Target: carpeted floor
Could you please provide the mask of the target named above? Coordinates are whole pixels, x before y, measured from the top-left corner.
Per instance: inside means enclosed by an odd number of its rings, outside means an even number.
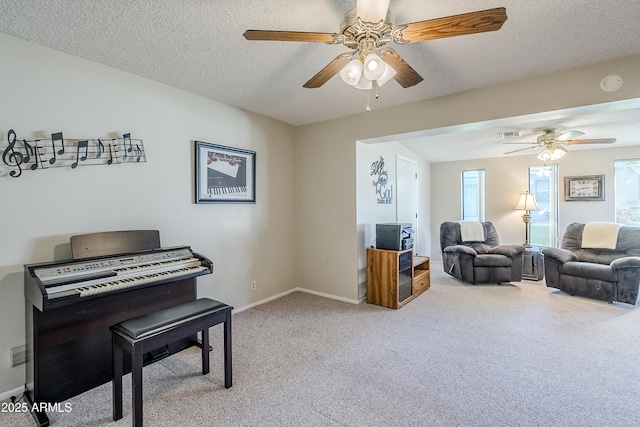
[[[211,330],[211,374],[200,375],[199,349],[188,349],[144,369],[144,418],[147,426],[574,426],[636,426],[640,421],[640,310],[626,304],[611,304],[570,296],[544,286],[544,282],[525,281],[511,285],[467,285],[443,274],[441,264],[433,263],[432,288],[398,311],[367,304],[352,305],[299,292],[233,315],[234,386],[229,390],[223,388],[221,326]],[[109,383],[67,401],[69,412],[49,413],[53,426],[131,425],[130,375],[125,377],[124,418],[116,423],[111,420],[111,389]],[[34,424],[28,414],[0,413],[0,426],[30,426]]]

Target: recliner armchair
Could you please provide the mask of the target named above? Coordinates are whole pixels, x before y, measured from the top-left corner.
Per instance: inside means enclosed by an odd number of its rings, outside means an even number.
[[[497,232],[492,222],[483,222],[484,241],[463,241],[461,235],[460,224],[456,222],[443,222],[440,227],[440,244],[445,272],[458,279],[471,284],[486,283],[520,282],[522,277],[524,247],[520,245],[500,245]]]
[[[615,248],[589,248],[583,247],[583,232],[586,224],[580,223],[571,223],[566,228],[561,241],[561,248],[543,248],[545,271],[546,286],[559,289],[569,294],[611,302],[617,301],[636,305],[640,283],[640,228],[624,226],[619,228]]]

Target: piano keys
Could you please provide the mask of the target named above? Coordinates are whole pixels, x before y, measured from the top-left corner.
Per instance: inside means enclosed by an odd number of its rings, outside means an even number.
[[[112,377],[110,326],[123,320],[191,301],[197,298],[197,277],[212,273],[214,263],[186,247],[164,249],[158,248],[117,255],[99,256],[77,260],[25,265],[25,301],[27,356],[27,396],[30,401],[53,403],[60,402],[110,381]],[[148,354],[145,363],[152,363],[157,357],[172,354],[196,343],[196,335]],[[46,413],[34,413],[34,417],[41,426],[48,425]],[[130,371],[130,361],[126,358],[125,369]]]
[[[226,187],[216,186],[208,187],[208,194],[211,195],[239,194],[247,194],[247,186],[238,186]]]
[[[49,300],[77,295],[83,297],[128,288],[207,271],[210,267],[202,265],[200,258],[193,257],[188,248],[158,251],[151,254],[106,258],[100,260],[71,262],[60,265],[31,267],[30,272],[43,284],[45,292]]]

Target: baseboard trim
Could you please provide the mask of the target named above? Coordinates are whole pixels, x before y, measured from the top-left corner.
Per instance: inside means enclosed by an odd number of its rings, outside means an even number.
[[[333,295],[315,291],[303,288],[296,288],[296,291],[307,293],[318,296],[326,298],[340,301],[345,302],[352,304],[360,304],[365,299],[359,300],[355,300],[342,297],[338,297]]]
[[[256,302],[250,304],[233,310],[234,315],[235,314],[249,309],[263,304],[280,298],[287,295],[297,291],[298,289],[299,288],[295,288],[281,293]]]
[[[21,386],[11,390],[10,390],[0,393],[0,401],[4,401],[10,399],[13,395],[17,398],[19,398],[25,390],[25,386]]]
[[[365,301],[366,297],[359,300],[355,300],[342,297],[338,297],[333,295],[315,291],[303,288],[298,287],[292,289],[270,297],[233,310],[234,315],[235,314],[249,309],[266,303],[280,298],[295,292],[302,292],[326,298],[357,305]]]

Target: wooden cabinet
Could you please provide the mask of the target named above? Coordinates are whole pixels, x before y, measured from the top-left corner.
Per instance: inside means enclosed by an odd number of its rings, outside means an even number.
[[[413,249],[398,251],[367,248],[367,302],[390,308],[397,309],[412,300],[430,287],[430,257],[413,256]]]

